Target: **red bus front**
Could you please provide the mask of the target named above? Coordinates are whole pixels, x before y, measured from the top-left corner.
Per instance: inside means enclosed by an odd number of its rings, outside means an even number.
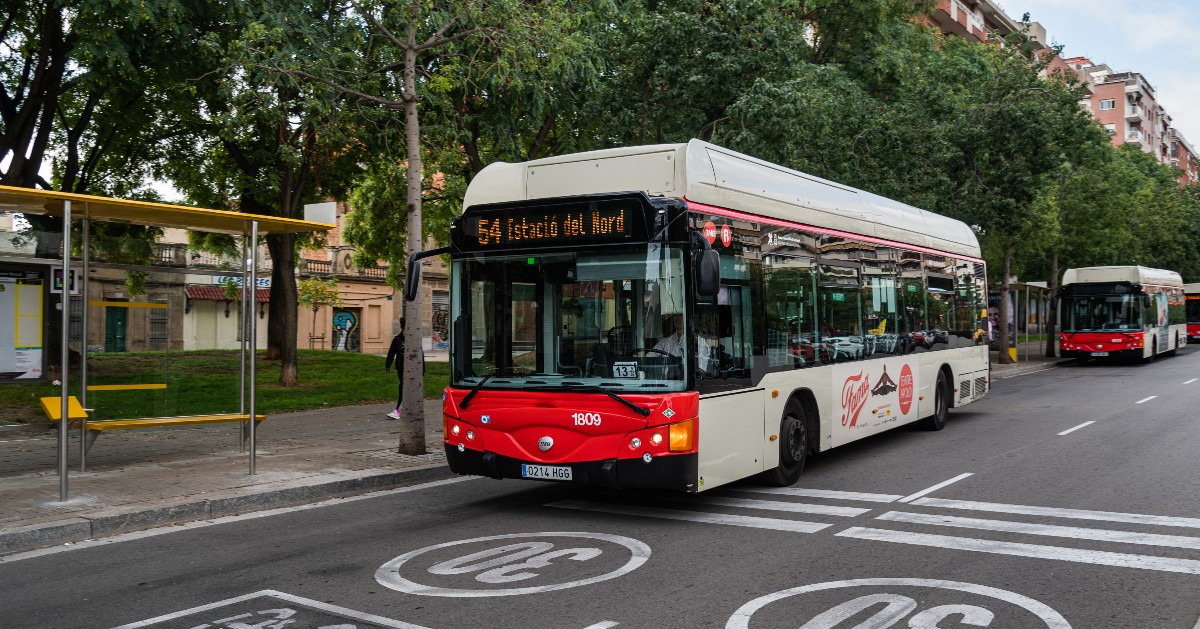
[[[448,388],[443,402],[445,449],[450,468],[456,473],[493,477],[572,482],[613,488],[647,488],[696,491],[698,394],[691,392],[657,395],[622,395],[628,402],[650,410],[646,417],[602,393],[536,392],[489,390],[479,393],[462,409],[468,390]]]
[[[1060,337],[1060,347],[1062,356],[1079,358],[1120,356],[1131,357],[1139,357],[1144,354],[1145,340],[1145,332],[1086,332],[1062,333]]]
[[[1185,299],[1188,342],[1200,342],[1200,292],[1191,292],[1200,288],[1200,284],[1190,284],[1185,287]]]

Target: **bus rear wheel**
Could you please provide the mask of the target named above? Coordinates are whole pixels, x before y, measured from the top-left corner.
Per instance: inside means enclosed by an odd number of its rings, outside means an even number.
[[[944,429],[946,420],[948,415],[950,391],[948,382],[945,371],[939,371],[935,386],[934,397],[935,410],[934,414],[922,420],[921,425],[925,429],[933,431],[939,431]]]
[[[783,487],[795,484],[799,479],[805,463],[809,446],[809,436],[803,407],[797,400],[792,400],[785,407],[780,427],[779,446],[779,466],[764,473],[764,479],[771,485]]]

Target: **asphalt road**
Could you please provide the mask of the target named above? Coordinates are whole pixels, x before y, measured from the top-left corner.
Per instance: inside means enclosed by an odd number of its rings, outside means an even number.
[[[416,627],[626,628],[639,627],[942,627],[1200,628],[1200,412],[1200,348],[1144,365],[1071,365],[997,381],[985,400],[953,413],[945,431],[934,433],[902,428],[815,457],[797,486],[781,490],[746,482],[698,495],[586,491],[558,484],[457,478],[323,505],[160,530],[0,559],[0,627],[110,627],[122,625],[183,628]]]

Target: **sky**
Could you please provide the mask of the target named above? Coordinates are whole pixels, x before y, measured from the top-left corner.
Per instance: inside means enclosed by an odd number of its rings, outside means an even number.
[[[1107,64],[1116,72],[1130,71],[1142,74],[1155,91],[1158,102],[1172,119],[1172,123],[1193,148],[1200,147],[1200,35],[1200,2],[1195,0],[1024,0],[1000,0],[999,4],[1011,19],[1018,21],[1028,12],[1031,21],[1040,22],[1045,28],[1051,43],[1063,46],[1062,57],[1085,56],[1097,64]]]

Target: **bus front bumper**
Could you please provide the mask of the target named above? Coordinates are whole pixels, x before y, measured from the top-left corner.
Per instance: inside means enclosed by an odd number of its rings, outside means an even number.
[[[572,481],[558,481],[546,479],[534,479],[619,489],[663,489],[690,492],[697,491],[697,453],[660,456],[647,463],[640,459],[615,459],[557,464],[571,469]],[[522,464],[546,465],[538,462],[521,460],[493,453],[470,450],[460,451],[454,446],[445,443],[446,456],[451,471],[461,475],[485,476],[497,479],[509,478],[522,479]]]

